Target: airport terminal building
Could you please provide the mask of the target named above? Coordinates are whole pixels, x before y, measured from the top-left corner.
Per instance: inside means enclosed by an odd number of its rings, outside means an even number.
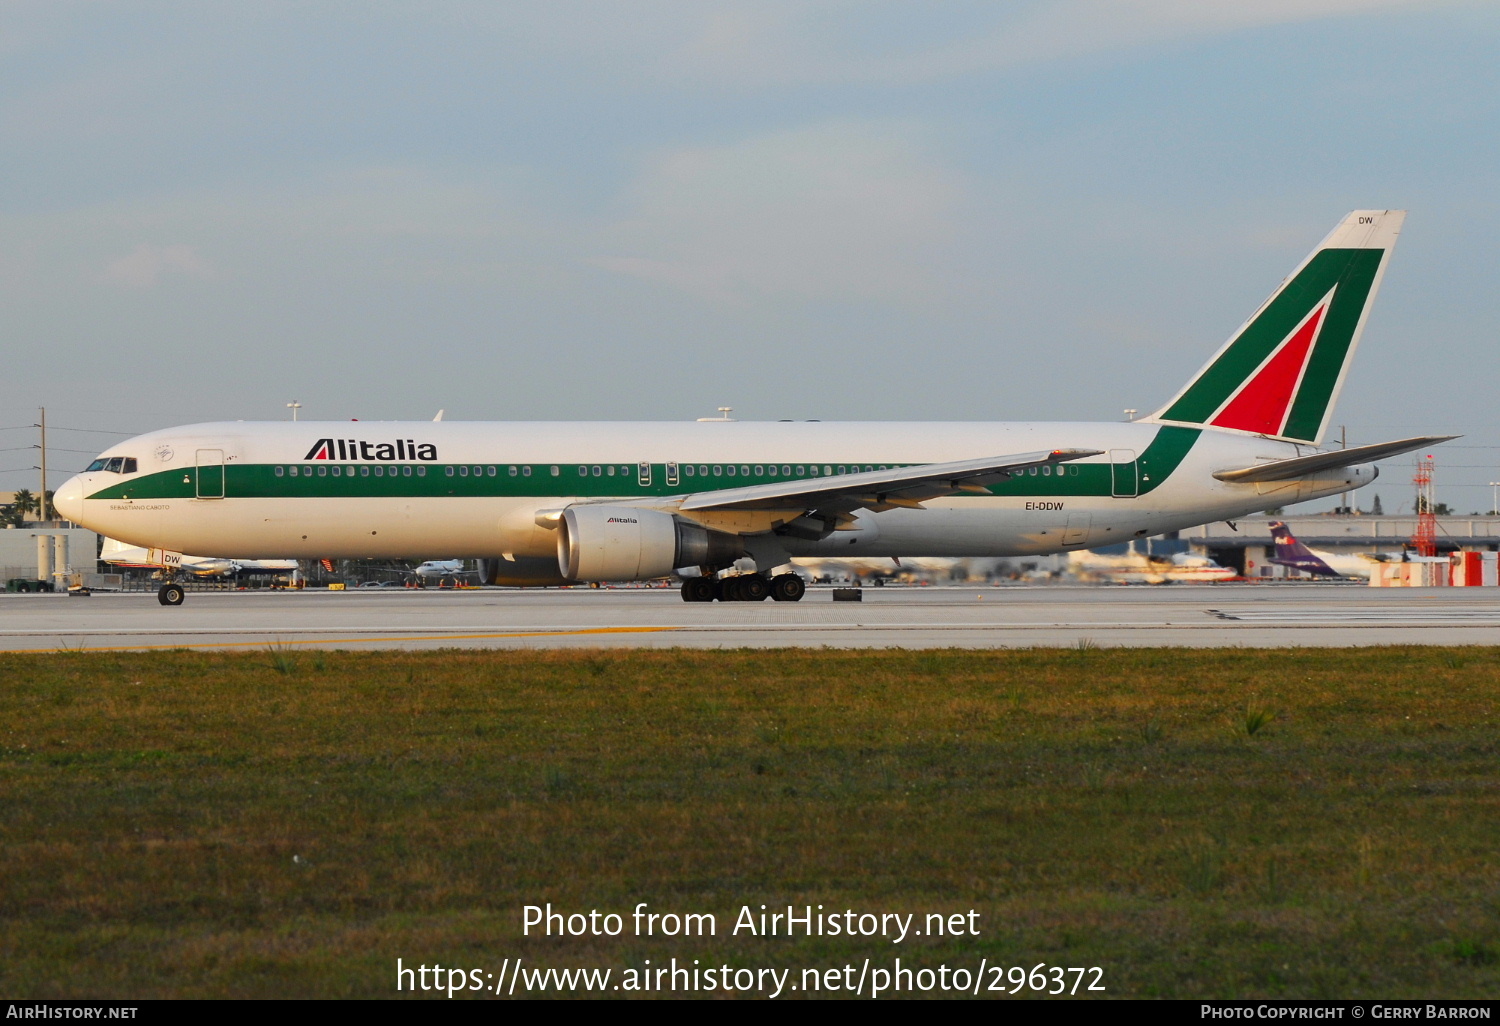
[[[1357,514],[1292,515],[1246,517],[1233,523],[1217,522],[1178,532],[1178,537],[1192,553],[1209,557],[1221,566],[1235,568],[1247,577],[1287,576],[1285,568],[1268,563],[1272,550],[1270,522],[1284,521],[1298,540],[1308,547],[1347,554],[1399,553],[1410,546],[1417,529],[1417,517]],[[1500,517],[1437,516],[1437,549],[1440,554],[1463,551],[1500,551]]]

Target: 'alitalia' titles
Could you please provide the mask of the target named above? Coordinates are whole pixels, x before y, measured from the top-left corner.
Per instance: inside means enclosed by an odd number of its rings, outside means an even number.
[[[416,461],[434,462],[438,459],[436,445],[427,443],[419,444],[410,439],[397,439],[393,442],[373,442],[365,440],[321,438],[314,443],[303,458],[307,461],[326,460],[350,461],[357,460],[380,461]]]

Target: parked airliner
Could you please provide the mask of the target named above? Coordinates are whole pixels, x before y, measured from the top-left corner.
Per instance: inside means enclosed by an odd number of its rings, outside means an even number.
[[[1359,210],[1347,216],[1177,394],[1149,417],[1121,423],[750,423],[721,419],[690,423],[337,422],[209,423],[151,432],[112,447],[55,493],[55,507],[71,520],[137,545],[248,558],[274,555],[313,558],[404,557],[438,550],[479,560],[484,582],[518,585],[659,578],[697,567],[681,586],[686,601],[801,599],[803,579],[786,569],[793,556],[1026,556],[1108,545],[1355,489],[1375,479],[1373,462],[1454,437],[1424,437],[1329,451],[1318,448],[1405,216],[1403,211]],[[163,605],[180,603],[182,591],[169,583],[159,593]]]

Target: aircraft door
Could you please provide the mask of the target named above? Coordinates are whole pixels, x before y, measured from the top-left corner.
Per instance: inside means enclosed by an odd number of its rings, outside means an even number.
[[[197,461],[196,484],[196,497],[202,499],[222,499],[225,495],[225,474],[223,449],[198,449],[196,453]]]
[[[1139,485],[1136,455],[1133,450],[1113,449],[1109,451],[1111,472],[1111,497],[1135,497],[1139,495]]]
[[[1086,544],[1091,528],[1091,514],[1085,513],[1077,513],[1068,515],[1063,537],[1063,546],[1078,546]]]

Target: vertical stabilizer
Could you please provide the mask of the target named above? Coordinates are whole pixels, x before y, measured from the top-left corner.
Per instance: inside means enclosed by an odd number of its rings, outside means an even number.
[[[1284,522],[1275,521],[1268,524],[1272,534],[1275,555],[1269,562],[1286,566],[1319,576],[1334,577],[1342,576],[1320,557],[1293,536],[1290,530]]]
[[[1317,444],[1321,440],[1405,216],[1405,211],[1361,210],[1349,214],[1180,392],[1147,420],[1258,434],[1288,441]]]

